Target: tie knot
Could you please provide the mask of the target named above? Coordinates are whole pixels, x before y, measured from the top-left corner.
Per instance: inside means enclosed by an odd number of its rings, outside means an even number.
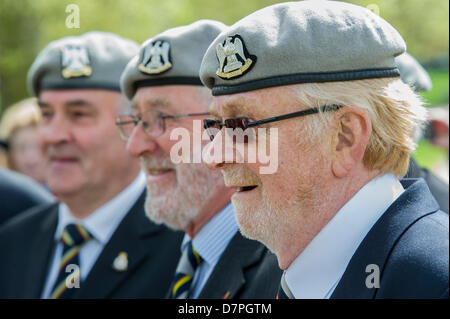
[[[192,241],[190,241],[185,249],[187,250],[187,255],[188,259],[192,266],[194,270],[203,262],[203,260],[196,250],[194,248],[192,244]]]
[[[64,229],[62,236],[62,240],[64,244],[71,247],[74,246],[78,246],[86,242],[92,238],[90,234],[82,225],[78,224],[68,224]]]

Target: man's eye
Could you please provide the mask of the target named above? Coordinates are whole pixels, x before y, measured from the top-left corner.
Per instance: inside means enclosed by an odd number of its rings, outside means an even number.
[[[43,120],[47,120],[51,119],[51,118],[53,115],[53,113],[51,112],[41,112],[41,115]]]
[[[72,112],[71,115],[72,117],[79,118],[85,117],[89,116],[89,113],[83,112]]]

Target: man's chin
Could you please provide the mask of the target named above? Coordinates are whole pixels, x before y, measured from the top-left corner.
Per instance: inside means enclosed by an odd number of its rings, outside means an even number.
[[[177,217],[169,214],[163,210],[158,209],[150,208],[146,205],[145,210],[146,216],[153,222],[158,225],[163,224],[173,230],[182,230],[187,226],[184,224],[180,223],[180,222]]]
[[[251,210],[247,204],[244,204],[239,201],[232,200],[232,202],[234,209],[236,221],[239,227],[241,234],[245,237],[251,239],[258,239],[255,236],[254,231],[252,226],[253,224],[251,220],[251,214],[252,214]]]

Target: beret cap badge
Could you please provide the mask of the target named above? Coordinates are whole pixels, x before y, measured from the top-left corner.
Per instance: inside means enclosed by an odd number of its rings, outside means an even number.
[[[153,43],[151,43],[144,49],[143,54],[142,63],[137,67],[141,72],[149,74],[160,74],[172,68],[172,64],[170,60],[170,44],[166,41],[162,41],[160,40]]]
[[[61,49],[62,55],[62,76],[67,79],[74,77],[90,76],[92,74],[92,70],[90,66],[90,62],[88,53],[85,47],[76,45],[67,45]]]
[[[219,43],[216,47],[216,53],[219,63],[219,67],[216,73],[218,76],[224,79],[230,79],[244,75],[245,73],[249,71],[256,61],[256,56],[249,54],[246,48],[243,40],[240,35],[228,36],[223,43]]]

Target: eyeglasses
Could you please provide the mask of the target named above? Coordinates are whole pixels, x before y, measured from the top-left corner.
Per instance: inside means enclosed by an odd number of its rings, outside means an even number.
[[[269,123],[297,117],[319,113],[319,111],[325,112],[338,110],[342,105],[331,104],[333,105],[330,105],[307,109],[300,111],[286,114],[256,121],[252,122],[250,120],[248,117],[240,117],[225,119],[223,123],[214,119],[203,119],[204,128],[205,128],[212,142],[214,140],[215,136],[223,127],[233,129],[240,129],[244,131],[249,128]],[[244,143],[248,142],[248,138],[244,138]]]
[[[144,130],[149,136],[154,137],[158,137],[165,133],[166,126],[165,119],[173,119],[185,117],[191,117],[208,115],[211,114],[207,112],[203,113],[191,113],[185,114],[171,115],[165,114],[157,110],[149,110],[144,113],[140,116],[135,116],[131,114],[121,115],[117,117],[115,123],[119,130],[120,136],[126,141],[128,140],[132,133],[135,127],[141,122]]]

